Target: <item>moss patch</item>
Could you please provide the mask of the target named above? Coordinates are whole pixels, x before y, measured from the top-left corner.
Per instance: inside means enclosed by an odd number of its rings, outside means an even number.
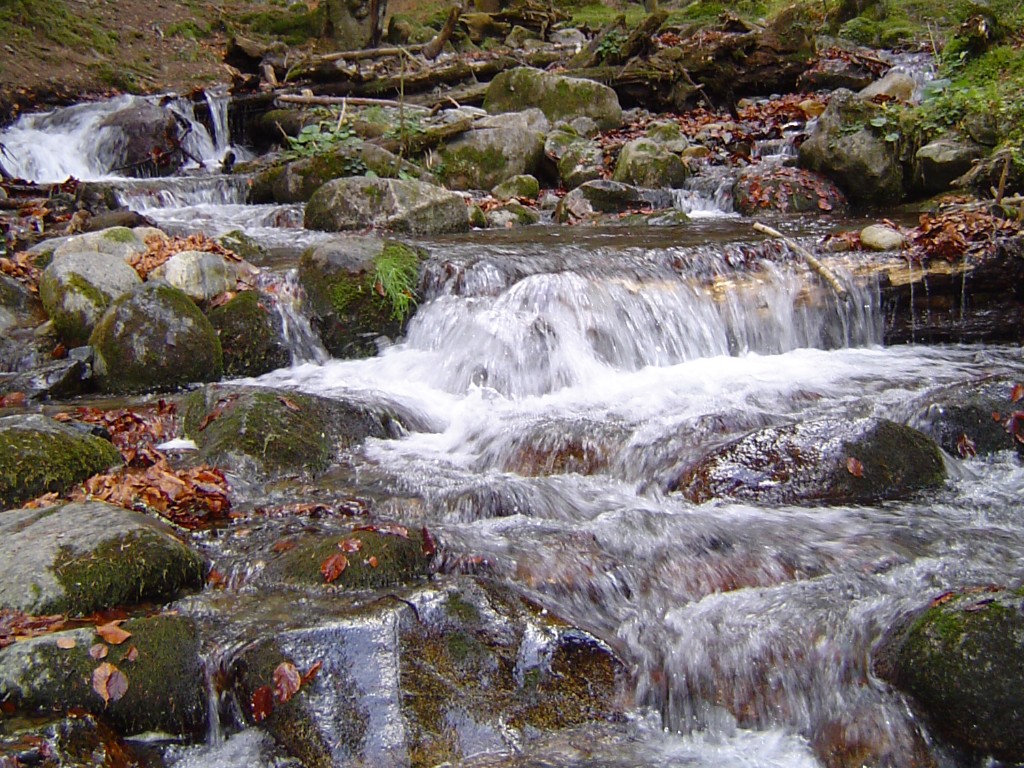
[[[477,189],[492,186],[488,181],[494,177],[501,176],[507,165],[507,160],[500,148],[492,146],[480,147],[468,144],[464,144],[443,149],[440,154],[441,162],[435,169],[435,175],[447,187],[459,189]]]
[[[255,376],[289,365],[290,355],[270,321],[269,310],[262,304],[256,291],[243,291],[226,304],[211,311],[208,318],[219,336],[224,358],[224,372],[226,376]]]

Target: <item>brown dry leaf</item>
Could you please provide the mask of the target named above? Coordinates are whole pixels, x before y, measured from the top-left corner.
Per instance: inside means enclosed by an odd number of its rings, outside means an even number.
[[[308,684],[314,680],[320,671],[323,665],[322,660],[317,660],[302,676],[302,684]]]
[[[124,696],[128,688],[128,680],[118,668],[108,662],[104,662],[95,669],[92,676],[92,688],[106,703],[115,702]]]
[[[1011,402],[1015,403],[1019,401],[1024,398],[1024,384],[1016,383],[1011,392]]]
[[[852,456],[847,458],[846,466],[848,473],[853,476],[858,478],[862,478],[864,474],[864,468],[862,462],[858,459]]]
[[[14,392],[6,395],[0,396],[0,408],[11,407],[18,407],[23,406],[26,402],[26,395],[22,392]]]
[[[365,562],[367,564],[372,568],[378,568],[378,559],[374,556],[370,556],[372,557],[367,558]]]
[[[294,664],[286,661],[279,664],[275,669],[273,674],[275,698],[281,703],[285,703],[291,699],[299,690],[302,684],[302,678]]]
[[[97,627],[96,631],[104,640],[112,645],[120,645],[133,635],[120,627],[120,621],[113,621]]]
[[[300,412],[301,410],[300,406],[290,399],[286,397],[282,396],[278,396],[277,399],[280,403],[290,410],[294,412]]]
[[[273,712],[274,706],[274,696],[270,686],[264,685],[253,691],[251,698],[251,708],[254,721],[258,723],[264,720]]]
[[[281,539],[274,543],[272,550],[276,553],[283,553],[294,549],[297,545],[297,541],[294,539],[289,539]]]
[[[57,647],[63,650],[69,650],[75,648],[77,644],[75,637],[61,637],[56,640]]]
[[[139,652],[137,647],[133,645],[127,651],[122,658],[122,660],[134,663],[139,658]]]
[[[363,543],[360,539],[348,538],[339,542],[338,546],[344,553],[357,553],[362,549]]]
[[[326,583],[331,583],[337,579],[344,571],[348,565],[348,561],[344,554],[340,553],[331,554],[321,565],[320,570],[324,577]]]
[[[89,656],[95,660],[99,661],[107,657],[109,650],[108,645],[101,643],[96,643],[89,648]]]
[[[965,458],[973,457],[977,455],[977,451],[975,442],[969,438],[968,434],[964,433],[959,438],[957,444],[957,450],[960,457]]]

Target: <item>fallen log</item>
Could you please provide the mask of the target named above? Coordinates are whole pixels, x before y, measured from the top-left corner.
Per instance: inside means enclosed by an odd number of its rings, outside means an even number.
[[[275,99],[275,105],[286,104],[301,106],[377,106],[397,108],[407,108],[428,111],[429,108],[407,102],[393,100],[362,97],[336,96],[321,96],[310,94],[280,94]]]
[[[809,267],[821,277],[833,290],[839,299],[845,302],[849,300],[849,293],[838,279],[835,274],[810,252],[791,239],[785,236],[781,232],[759,222],[755,222],[752,226],[755,230],[774,238],[780,239],[791,250],[805,260]]]

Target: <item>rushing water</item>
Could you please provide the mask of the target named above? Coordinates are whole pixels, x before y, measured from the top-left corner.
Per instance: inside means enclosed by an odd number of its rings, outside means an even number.
[[[329,361],[312,340],[300,315],[289,315],[298,364],[263,376],[256,383],[399,406],[416,426],[400,439],[369,441],[352,461],[353,473],[382,493],[422,499],[424,517],[447,546],[446,570],[480,569],[516,585],[617,649],[632,671],[634,717],[619,730],[587,739],[541,742],[516,759],[477,756],[465,765],[591,766],[730,766],[810,768],[834,745],[870,745],[888,766],[910,765],[922,744],[921,730],[904,700],[871,673],[871,648],[896,617],[947,589],[976,584],[1017,582],[1024,553],[1024,527],[1018,510],[1024,471],[1010,454],[963,462],[949,457],[950,479],[943,489],[911,500],[870,506],[770,507],[724,502],[695,505],[667,491],[679,470],[711,448],[761,426],[815,418],[877,416],[908,422],[932,388],[999,375],[1024,377],[1019,348],[973,346],[884,348],[878,285],[845,275],[852,297],[845,303],[818,286],[777,246],[753,240],[748,223],[730,214],[721,178],[709,175],[679,196],[679,207],[716,214],[683,229],[601,230],[542,228],[423,241],[432,254],[423,279],[424,295],[405,336],[367,361]],[[241,186],[228,177],[123,183],[123,196],[168,226],[222,230],[242,228],[267,242],[310,242],[325,236],[296,230],[300,208],[245,206]],[[180,754],[179,767],[276,764],[265,737],[251,729]],[[291,275],[267,278],[282,295],[295,292]],[[939,765],[957,765],[953,758],[938,752]],[[50,130],[41,117],[31,130]]]

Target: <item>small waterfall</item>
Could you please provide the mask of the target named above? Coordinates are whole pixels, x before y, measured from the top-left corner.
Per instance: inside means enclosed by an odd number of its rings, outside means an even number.
[[[282,333],[290,353],[292,366],[307,363],[323,364],[330,359],[330,355],[323,346],[317,333],[312,329],[309,319],[301,310],[303,294],[296,269],[292,269],[285,272],[262,272],[259,276],[258,288],[265,295],[269,296],[273,301],[273,307],[281,324]]]

